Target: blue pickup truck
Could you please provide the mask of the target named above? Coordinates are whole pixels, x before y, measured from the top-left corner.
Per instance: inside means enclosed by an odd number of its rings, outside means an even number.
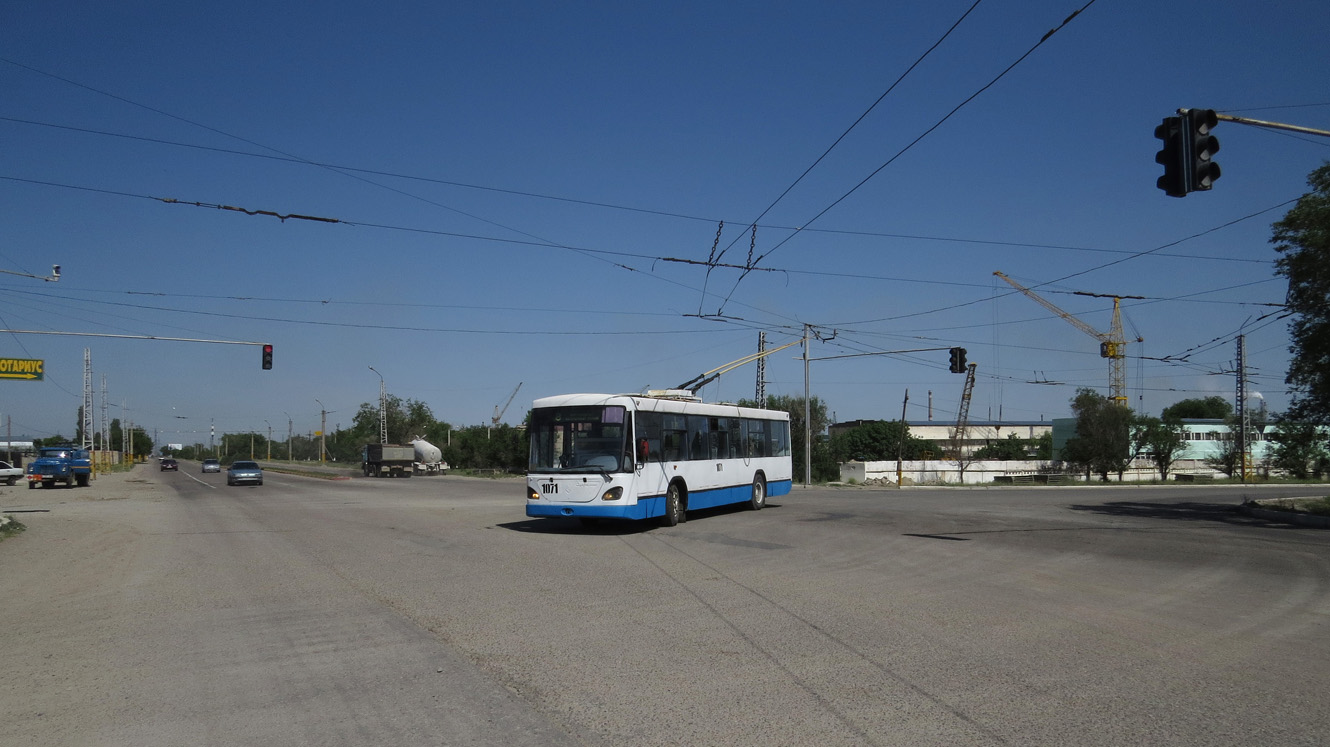
[[[46,488],[51,488],[58,482],[63,482],[66,487],[72,487],[76,484],[80,487],[88,486],[91,475],[91,459],[88,451],[72,445],[41,447],[38,451],[38,457],[26,465],[26,477],[29,490],[40,484]]]

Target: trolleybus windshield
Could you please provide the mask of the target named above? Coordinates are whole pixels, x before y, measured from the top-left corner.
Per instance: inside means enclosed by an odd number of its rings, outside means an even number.
[[[619,472],[632,470],[632,459],[630,443],[631,423],[624,406],[587,405],[535,409],[529,427],[531,445],[529,470],[533,472]]]

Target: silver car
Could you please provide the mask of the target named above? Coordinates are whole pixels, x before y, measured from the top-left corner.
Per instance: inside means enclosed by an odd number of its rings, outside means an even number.
[[[227,470],[227,485],[252,484],[263,485],[263,472],[256,461],[235,461]]]
[[[217,473],[221,472],[220,462],[216,459],[208,458],[210,459],[204,459],[202,463],[202,473],[217,472]]]

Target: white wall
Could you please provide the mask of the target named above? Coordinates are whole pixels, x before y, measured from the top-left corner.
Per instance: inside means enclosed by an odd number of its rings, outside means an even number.
[[[955,460],[930,460],[926,461],[907,461],[900,463],[905,484],[991,484],[996,476],[1020,477],[1054,473],[1050,462],[1038,461],[974,461],[966,466],[963,482]],[[840,464],[841,481],[861,483],[876,481],[895,484],[897,480],[897,463],[893,461],[849,462]],[[1122,475],[1124,482],[1157,480],[1159,475],[1153,465],[1143,460],[1139,461]],[[1177,463],[1169,473],[1171,481],[1174,474],[1201,474],[1209,476],[1223,477],[1222,473],[1215,472],[1202,462]],[[1084,472],[1065,475],[1074,480],[1084,480]],[[1110,474],[1110,481],[1117,481],[1117,474]],[[1093,475],[1092,481],[1098,480],[1098,475]]]

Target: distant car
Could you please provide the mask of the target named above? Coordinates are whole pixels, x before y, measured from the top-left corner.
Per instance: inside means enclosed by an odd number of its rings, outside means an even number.
[[[12,486],[25,474],[23,468],[14,467],[9,463],[4,461],[0,461],[0,480],[3,480],[5,484]]]
[[[258,485],[263,485],[263,472],[257,462],[247,461],[235,461],[227,470],[227,485],[237,485],[247,483]]]
[[[215,459],[205,459],[202,463],[202,473],[208,473],[213,472],[218,473],[222,472],[219,460]]]
[[[178,464],[176,459],[172,458],[162,458],[160,461],[160,471],[178,471]]]

